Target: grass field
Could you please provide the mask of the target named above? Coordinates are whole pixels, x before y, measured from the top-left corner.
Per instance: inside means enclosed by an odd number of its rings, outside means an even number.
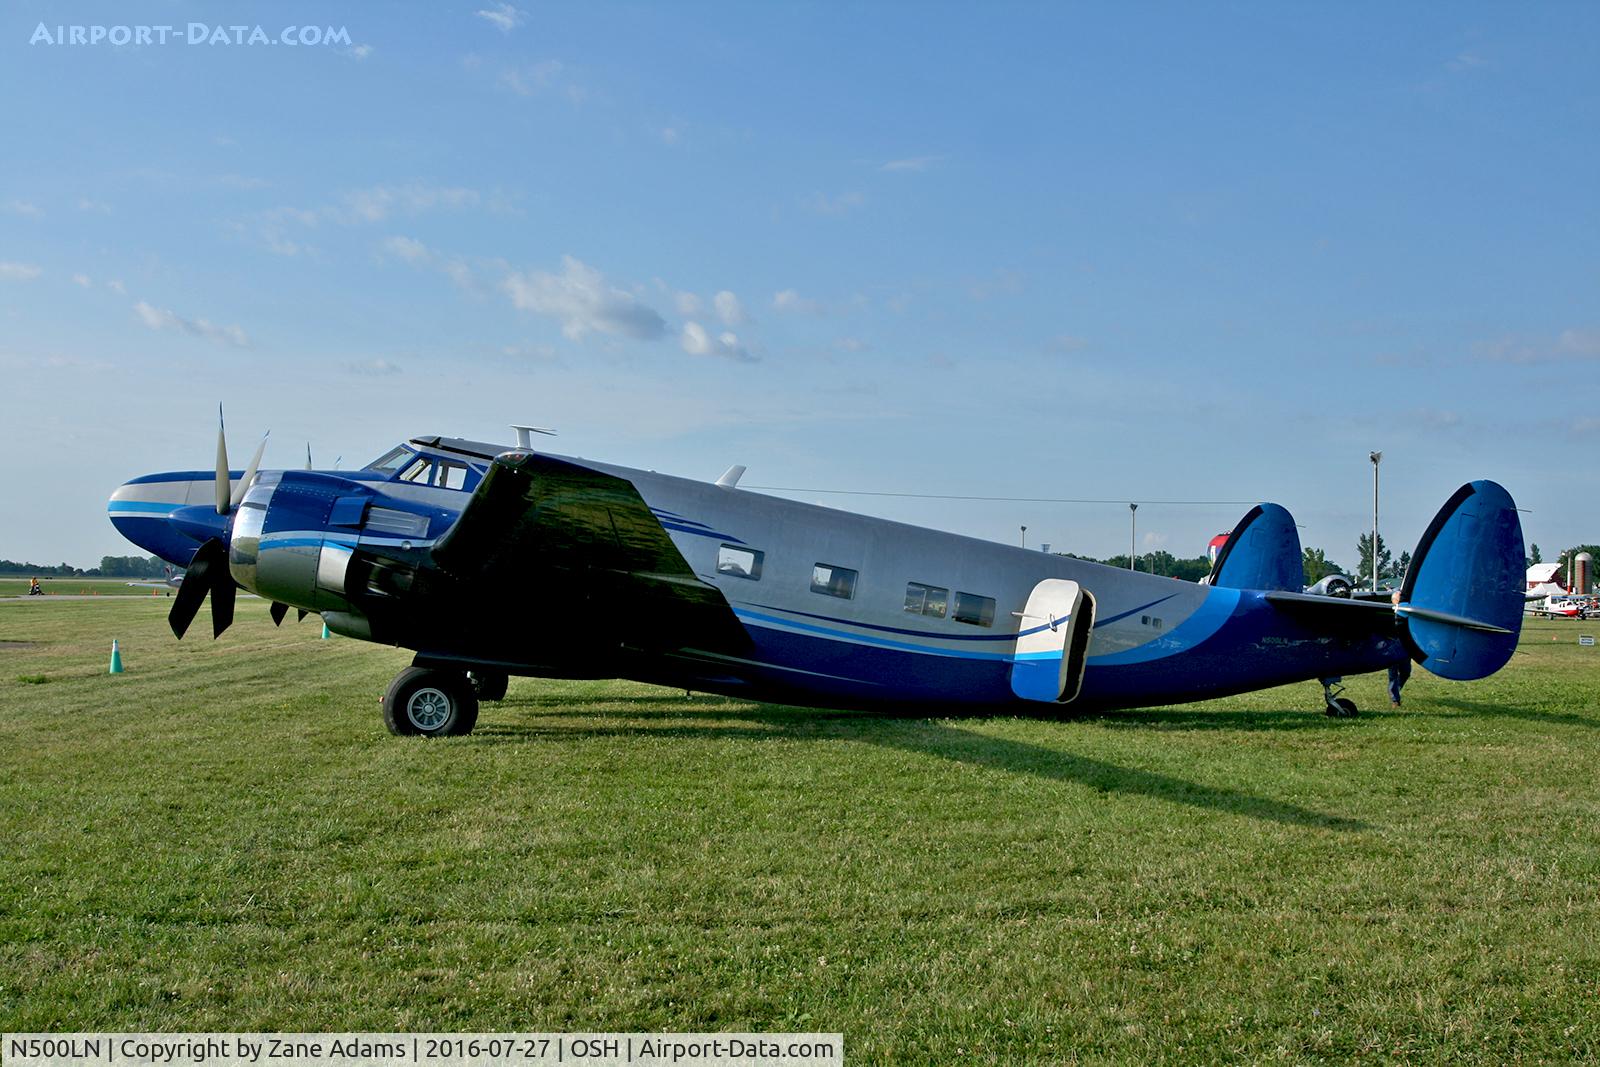
[[[882,719],[697,697],[633,684],[515,681],[505,703],[486,706],[475,736],[429,742],[385,735],[376,698],[408,655],[336,638],[322,642],[314,619],[276,631],[253,600],[222,640],[171,640],[161,599],[0,604],[0,1029],[843,1030],[851,1062],[1562,1062],[1600,1058],[1600,649],[1576,647],[1580,623],[1532,622],[1512,666],[1488,682],[1455,685],[1417,671],[1401,713],[1388,709],[1378,676],[1353,682],[1361,719],[1327,720],[1312,683],[1219,702],[1063,721]],[[111,638],[120,638],[127,674],[105,674]]]
[[[150,596],[165,597],[167,588],[155,589],[129,586],[129,581],[157,581],[153,579],[55,578],[41,578],[41,586],[46,596],[57,595]],[[0,578],[0,597],[26,596],[30,582],[28,578]]]

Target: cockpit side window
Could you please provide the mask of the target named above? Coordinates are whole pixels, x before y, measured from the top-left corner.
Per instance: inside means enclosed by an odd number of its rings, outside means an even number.
[[[421,485],[431,485],[434,467],[434,461],[426,457],[419,457],[398,476],[398,481]]]
[[[397,470],[416,454],[405,446],[398,446],[369,464],[364,469],[386,473],[391,473]]]
[[[467,469],[465,465],[453,462],[440,461],[437,466],[437,471],[435,483],[437,487],[455,490],[460,490],[465,488]]]

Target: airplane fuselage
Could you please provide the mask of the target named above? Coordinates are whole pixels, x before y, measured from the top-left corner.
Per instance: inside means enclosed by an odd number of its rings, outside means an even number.
[[[461,516],[492,464],[485,454],[466,458],[466,478],[451,488],[395,481],[384,472],[266,472],[252,484],[229,528],[232,576],[241,586],[286,605],[320,613],[336,632],[413,649],[419,665],[539,676],[621,677],[703,691],[804,705],[936,709],[1037,715],[1205,699],[1296,681],[1368,672],[1408,658],[1398,624],[1309,625],[1274,606],[1262,591],[1195,584],[649,471],[558,456],[550,462],[630,488],[652,536],[669,538],[683,571],[648,587],[695,585],[736,622],[713,626],[672,599],[640,594],[640,577],[588,565],[595,538],[628,540],[602,507],[561,538],[545,537],[486,579],[466,578],[459,545],[452,566],[439,566],[432,555]],[[185,563],[204,533],[187,517],[214,489],[205,471],[136,479],[112,497],[112,518],[130,538],[176,563]],[[1064,700],[1024,699],[1016,682],[1020,638],[1069,621],[1029,612],[1030,598],[1047,579],[1076,584],[1084,595],[1074,623],[1084,627],[1076,684]]]

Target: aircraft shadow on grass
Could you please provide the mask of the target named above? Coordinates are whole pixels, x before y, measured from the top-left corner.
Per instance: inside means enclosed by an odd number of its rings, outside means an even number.
[[[911,716],[807,711],[730,701],[727,709],[697,705],[680,710],[663,706],[659,698],[631,697],[614,702],[657,706],[653,709],[632,708],[612,714],[592,709],[574,710],[534,701],[533,713],[541,717],[621,718],[627,721],[616,725],[482,724],[476,733],[483,741],[515,743],[538,738],[657,736],[718,740],[850,740],[975,766],[1087,786],[1100,792],[1153,797],[1185,805],[1284,824],[1342,831],[1370,830],[1368,823],[1225,787],[1208,785],[1166,774],[1124,766],[1031,743],[972,732],[940,721]],[[1204,729],[1220,728],[1230,721],[1223,713],[1188,712],[1148,712],[1140,721],[1151,722],[1170,715]],[[1300,728],[1286,713],[1254,713],[1252,724],[1235,724],[1253,729]],[[1297,718],[1326,727],[1335,725],[1299,712]]]

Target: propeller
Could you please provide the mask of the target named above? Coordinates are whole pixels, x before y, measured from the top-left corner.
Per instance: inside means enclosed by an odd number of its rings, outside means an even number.
[[[275,626],[280,626],[288,611],[288,607],[285,603],[275,601],[271,605],[269,612]]]
[[[236,596],[236,585],[229,570],[227,537],[231,522],[224,525],[222,537],[212,537],[203,542],[192,557],[169,614],[169,624],[177,637],[182,639],[209,593],[214,639],[226,630],[233,621]],[[242,501],[258,471],[267,439],[264,434],[238,486],[231,485],[222,408],[219,404],[219,429],[216,454],[215,511],[220,516],[231,516]],[[281,612],[275,619],[281,622]]]
[[[169,613],[169,623],[175,635],[182,638],[209,592],[212,603],[213,637],[219,636],[233,621],[236,586],[229,572],[227,547],[220,538],[212,538],[201,544],[192,558]]]

